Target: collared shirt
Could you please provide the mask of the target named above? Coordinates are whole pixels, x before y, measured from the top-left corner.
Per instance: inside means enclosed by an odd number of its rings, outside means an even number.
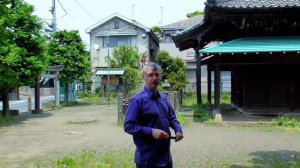
[[[147,166],[164,166],[172,162],[170,151],[170,139],[164,140],[157,140],[153,138],[152,133],[152,128],[160,129],[171,135],[170,127],[176,132],[182,132],[182,128],[176,118],[175,112],[171,106],[166,95],[160,93],[154,94],[145,86],[142,91],[134,96],[130,101],[128,107],[125,118],[124,127],[125,132],[133,135],[133,140],[136,146],[135,157],[135,163]]]

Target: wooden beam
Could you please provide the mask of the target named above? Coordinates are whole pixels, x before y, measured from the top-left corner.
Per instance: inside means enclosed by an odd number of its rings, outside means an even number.
[[[196,86],[197,102],[197,107],[200,108],[201,108],[202,103],[202,99],[201,95],[202,97],[201,88],[201,59],[199,51],[199,48],[195,48],[194,51],[195,49],[196,61]]]
[[[212,103],[211,102],[211,73],[212,67],[211,66],[213,65],[209,64],[207,66],[207,91],[208,103],[209,107]]]
[[[220,65],[216,64],[215,69],[214,82],[215,94],[214,92],[215,102],[215,109],[217,113],[220,113]]]

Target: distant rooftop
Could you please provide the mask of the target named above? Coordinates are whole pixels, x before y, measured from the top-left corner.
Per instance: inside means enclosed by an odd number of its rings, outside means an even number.
[[[200,16],[195,16],[184,20],[173,23],[163,26],[162,25],[162,29],[171,29],[169,28],[174,29],[174,28],[181,29],[185,29],[199,23],[203,20],[204,16],[202,15],[198,15]]]
[[[235,9],[244,9],[267,8],[287,8],[300,7],[300,1],[298,0],[207,0],[206,5],[212,7],[228,8]]]

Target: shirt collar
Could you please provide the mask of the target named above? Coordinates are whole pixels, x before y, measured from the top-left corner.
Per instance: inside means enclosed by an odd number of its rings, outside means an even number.
[[[145,85],[144,90],[150,98],[154,99],[160,97],[160,93],[157,91],[155,94],[151,91],[150,91]]]

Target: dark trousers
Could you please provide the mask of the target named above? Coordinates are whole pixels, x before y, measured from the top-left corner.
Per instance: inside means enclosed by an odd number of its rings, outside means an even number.
[[[157,167],[149,166],[151,167],[147,166],[138,164],[136,164],[136,168],[173,168],[173,165],[171,164],[165,165],[167,166],[161,166]]]

